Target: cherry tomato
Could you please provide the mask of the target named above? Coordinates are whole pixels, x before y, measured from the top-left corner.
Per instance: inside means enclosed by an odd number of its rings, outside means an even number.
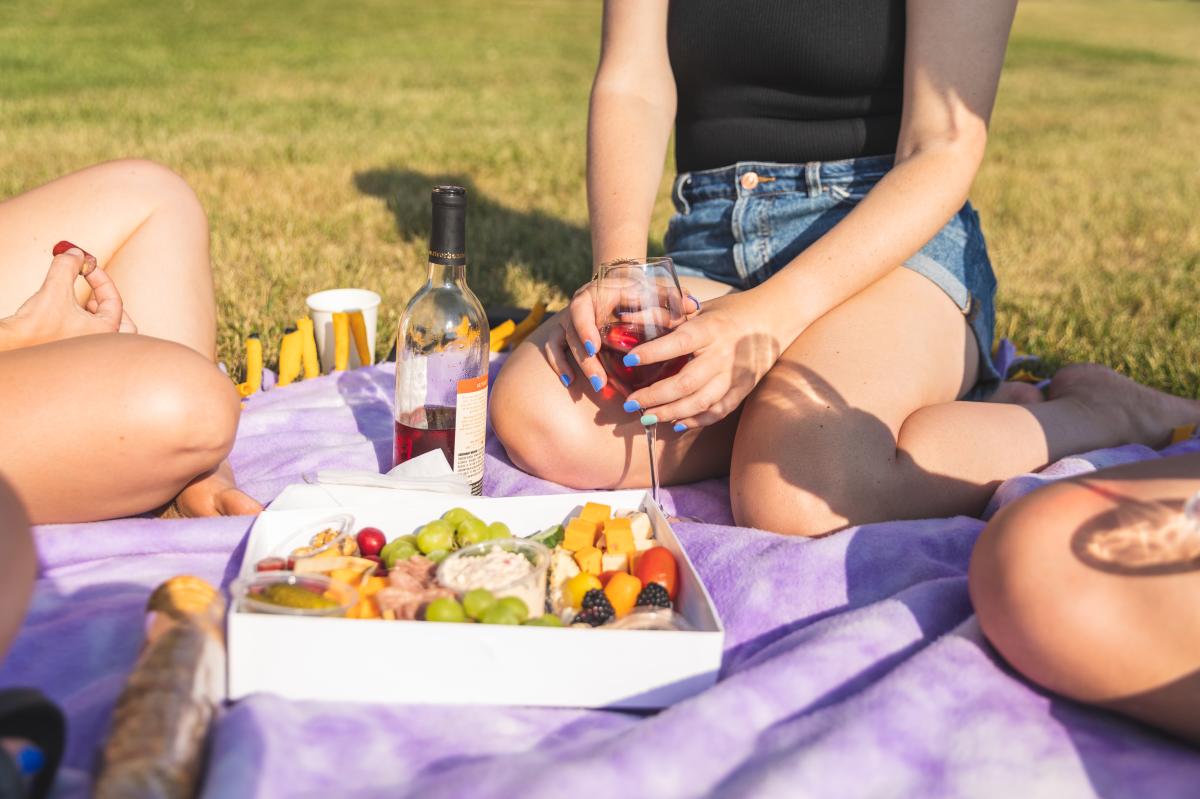
[[[643,584],[659,583],[666,589],[669,597],[674,601],[677,591],[677,581],[678,571],[675,559],[669,550],[661,546],[656,546],[645,551],[638,557],[635,574]]]

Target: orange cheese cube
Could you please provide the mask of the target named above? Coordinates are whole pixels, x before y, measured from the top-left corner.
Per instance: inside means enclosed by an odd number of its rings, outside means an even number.
[[[562,543],[563,548],[569,551],[576,552],[583,549],[594,546],[597,533],[600,526],[594,521],[581,518],[572,518],[568,522],[564,532],[564,537]]]
[[[606,551],[611,554],[629,554],[636,551],[630,520],[622,518],[608,520],[604,525],[604,532]]]
[[[579,518],[591,520],[600,523],[606,522],[612,517],[611,507],[600,503],[588,502],[584,506],[579,515]]]
[[[575,560],[582,572],[586,572],[595,575],[600,575],[602,567],[602,554],[600,550],[592,546],[588,546],[579,550],[575,554]]]

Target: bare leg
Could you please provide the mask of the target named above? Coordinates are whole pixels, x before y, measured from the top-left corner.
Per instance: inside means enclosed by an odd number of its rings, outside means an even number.
[[[0,478],[0,545],[5,555],[0,560],[0,661],[2,661],[23,620],[36,574],[35,554],[27,516],[16,495],[4,480]]]
[[[184,344],[212,361],[215,354],[215,308],[209,260],[209,231],[202,206],[185,182],[167,168],[149,161],[126,160],[111,162],[75,172],[0,204],[0,240],[6,243],[0,255],[0,316],[8,315],[41,285],[54,243],[65,238],[94,255],[116,282],[126,309],[142,334]],[[79,282],[81,297],[86,295],[86,283]]]
[[[1200,419],[1200,404],[1151,391],[1098,366],[1069,367],[1051,384],[1048,401],[1025,404],[956,401],[975,383],[978,355],[972,333],[957,308],[934,283],[909,270],[898,269],[821,318],[794,342],[736,415],[709,429],[660,436],[663,483],[685,482],[729,472],[734,512],[740,523],[787,534],[820,535],[848,525],[886,520],[979,513],[999,482],[1072,453],[1130,442],[1162,444],[1173,426]],[[648,485],[640,425],[611,398],[600,398],[579,378],[565,391],[540,353],[548,327],[513,354],[496,383],[492,409],[494,429],[516,464],[533,473],[575,487],[623,487]]]
[[[218,467],[231,448],[240,410],[238,398],[230,381],[201,356],[180,345],[144,336],[112,334],[87,336],[0,353],[0,418],[5,418],[5,435],[0,438],[0,476],[12,483],[35,523],[74,522],[127,516],[162,506],[193,479]]]
[[[211,362],[215,352],[215,310],[210,269],[207,219],[199,202],[183,180],[166,168],[148,161],[126,160],[102,164],[66,176],[0,204],[0,240],[7,245],[0,254],[0,316],[8,315],[41,284],[53,244],[64,238],[92,253],[112,276],[124,301],[126,310],[142,334],[187,346]],[[176,504],[184,515],[258,512],[260,505],[235,488],[229,464],[221,463],[195,478],[179,495]],[[77,288],[81,300],[86,299],[87,286],[81,279]],[[159,379],[178,379],[166,370]]]
[[[1080,701],[1101,704],[1200,743],[1200,568],[1195,557],[1200,533],[1186,529],[1182,538],[1171,541],[1169,533],[1179,533],[1179,513],[1185,499],[1200,487],[1200,455],[1188,455],[1119,467],[1048,486],[1001,510],[980,536],[970,567],[970,591],[982,628],[995,647],[1018,670],[1045,687]],[[1151,563],[1142,547],[1112,547],[1113,540],[1131,532],[1139,542],[1164,543]]]
[[[1098,366],[1070,367],[1051,385],[1048,401],[1026,405],[953,401],[975,381],[977,350],[960,313],[935,285],[913,272],[899,268],[818,321],[794,343],[743,406],[731,467],[731,494],[735,516],[743,524],[792,534],[819,535],[849,525],[896,519],[978,514],[1000,481],[1070,454],[1128,442],[1163,443],[1173,426],[1200,418],[1200,404],[1151,391]]]
[[[578,373],[567,390],[542,356],[542,348],[556,321],[543,324],[508,359],[498,377],[489,398],[491,419],[495,431],[513,462],[528,472],[577,488],[648,487],[649,465],[644,433],[637,416],[624,412],[617,394],[607,386],[604,394],[597,394]],[[661,484],[683,483],[726,474],[736,423],[736,415],[718,425],[681,436],[661,424],[657,441]],[[682,278],[684,289],[703,301],[728,293],[729,287],[704,279]]]

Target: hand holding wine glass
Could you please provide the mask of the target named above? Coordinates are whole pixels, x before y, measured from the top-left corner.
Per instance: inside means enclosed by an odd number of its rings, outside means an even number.
[[[663,421],[671,421],[676,432],[713,425],[735,411],[776,362],[783,351],[783,345],[765,317],[754,293],[757,288],[730,294],[706,302],[704,313],[668,332],[636,346],[626,357],[626,362],[635,362],[647,368],[686,361],[683,365],[651,385],[635,389],[626,399]]]
[[[610,262],[601,266],[595,281],[595,320],[600,339],[599,358],[613,387],[626,396],[676,374],[689,359],[687,354],[642,365],[636,356],[629,353],[636,347],[670,333],[684,323],[684,300],[672,262],[668,257]],[[640,418],[646,432],[649,455],[652,496],[658,502],[658,472],[655,446],[658,417],[646,413]],[[641,406],[627,398],[624,408],[629,412],[639,411]]]

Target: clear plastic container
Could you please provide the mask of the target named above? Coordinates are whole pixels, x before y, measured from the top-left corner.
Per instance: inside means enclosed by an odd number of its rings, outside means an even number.
[[[352,533],[355,526],[355,519],[351,514],[341,513],[326,517],[300,527],[281,544],[277,553],[291,562],[299,558],[336,556],[357,556],[359,552],[356,541]],[[323,533],[333,533],[329,540],[318,544],[312,544],[314,538]]]
[[[545,614],[547,574],[550,558],[550,550],[539,542],[517,538],[491,540],[470,546],[451,553],[438,566],[436,577],[440,585],[456,592],[459,597],[471,590],[481,588],[489,590],[498,598],[512,596],[522,599],[528,607],[530,619]],[[528,569],[519,564],[528,563]]]
[[[689,631],[694,629],[681,615],[668,608],[646,607],[637,607],[624,617],[604,626],[605,629],[637,630],[664,630]]]
[[[332,617],[345,616],[346,612],[358,602],[358,593],[353,587],[320,574],[299,574],[287,571],[261,572],[235,581],[229,589],[235,609],[241,612],[263,613],[279,615],[317,617]],[[271,586],[282,584],[304,588],[332,600],[335,604],[329,607],[315,608],[293,607],[255,598]]]

